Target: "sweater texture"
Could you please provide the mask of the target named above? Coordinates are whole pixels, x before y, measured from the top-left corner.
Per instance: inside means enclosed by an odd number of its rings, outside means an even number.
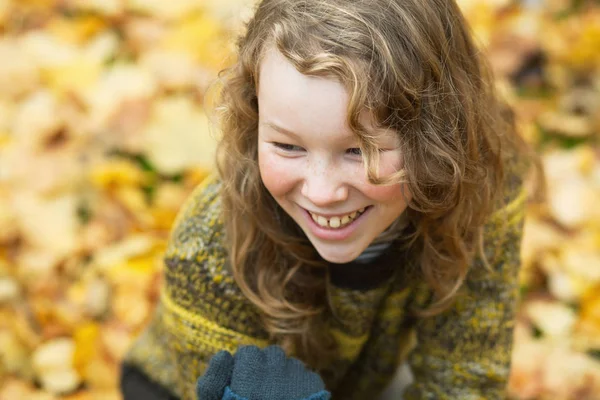
[[[367,263],[330,264],[332,316],[329,329],[338,346],[338,357],[320,373],[333,400],[375,399],[390,382],[400,363],[408,361],[415,379],[404,393],[404,400],[429,399],[503,399],[509,374],[514,320],[518,289],[519,256],[525,200],[520,174],[509,168],[504,189],[504,201],[491,216],[484,229],[484,249],[491,271],[476,257],[456,302],[446,311],[430,318],[414,318],[409,310],[426,308],[433,299],[431,290],[419,279],[407,278],[412,258],[393,246]],[[211,178],[197,188],[177,218],[165,257],[164,286],[153,320],[131,348],[125,361],[181,399],[196,400],[196,381],[204,373],[211,358],[222,349],[233,354],[240,346],[253,345],[264,348],[271,344],[256,307],[245,298],[229,271],[219,195],[220,181]]]

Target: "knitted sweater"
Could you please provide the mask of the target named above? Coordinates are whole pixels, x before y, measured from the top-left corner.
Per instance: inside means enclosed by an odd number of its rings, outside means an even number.
[[[427,318],[413,318],[408,311],[414,307],[425,308],[432,300],[431,290],[421,280],[408,280],[402,272],[411,258],[394,251],[388,251],[368,264],[331,265],[333,316],[328,326],[339,347],[339,356],[321,373],[333,399],[346,400],[376,398],[392,379],[399,364],[407,359],[413,372],[414,382],[405,392],[404,399],[504,399],[510,364],[514,316],[518,290],[519,253],[525,198],[519,175],[513,174],[508,177],[504,191],[506,203],[494,213],[485,227],[485,253],[493,271],[489,272],[479,258],[475,259],[460,296],[451,308],[439,315]],[[180,398],[187,400],[195,399],[195,384],[214,354],[223,349],[233,353],[241,344],[265,347],[270,344],[256,308],[244,297],[229,271],[220,210],[219,181],[211,180],[202,184],[192,195],[177,219],[165,257],[164,286],[153,320],[128,353],[125,362],[135,367]]]

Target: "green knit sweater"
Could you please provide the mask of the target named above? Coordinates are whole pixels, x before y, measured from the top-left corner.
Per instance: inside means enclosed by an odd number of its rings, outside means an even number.
[[[339,347],[339,356],[324,372],[323,376],[334,400],[373,399],[386,388],[400,363],[409,361],[415,380],[405,393],[404,399],[504,399],[510,364],[514,317],[518,290],[519,253],[525,197],[519,176],[508,176],[505,191],[505,205],[493,214],[485,229],[485,252],[494,272],[487,271],[480,259],[475,260],[459,297],[452,308],[439,315],[424,319],[411,317],[407,310],[426,307],[432,299],[431,292],[423,282],[406,280],[402,273],[405,257],[384,261],[396,271],[371,287],[354,287],[351,272],[361,273],[357,268],[345,270],[346,279],[334,284],[331,295],[333,310],[329,328]],[[226,266],[227,256],[220,212],[219,181],[209,179],[195,191],[177,219],[166,254],[164,289],[153,320],[128,353],[126,362],[134,365],[151,379],[169,389],[183,400],[195,399],[195,384],[214,354],[223,349],[233,352],[241,345],[253,344],[263,348],[270,344],[256,309],[242,294]],[[376,269],[377,265],[363,266]]]

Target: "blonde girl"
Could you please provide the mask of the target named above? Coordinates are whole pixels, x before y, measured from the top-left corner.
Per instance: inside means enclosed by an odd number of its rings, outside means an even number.
[[[233,354],[241,346],[278,346],[319,376],[333,399],[375,399],[386,387],[403,361],[409,363],[415,379],[404,394],[405,399],[503,399],[509,374],[524,199],[521,180],[525,169],[525,149],[514,129],[511,114],[496,97],[489,72],[454,0],[265,0],[259,3],[243,37],[239,38],[237,63],[221,74],[222,89],[219,107],[222,137],[217,158],[218,173],[199,187],[177,218],[166,257],[164,288],[154,319],[130,351],[124,364],[123,393],[158,393],[165,398],[195,399],[197,378],[203,375],[212,357],[223,349]]]

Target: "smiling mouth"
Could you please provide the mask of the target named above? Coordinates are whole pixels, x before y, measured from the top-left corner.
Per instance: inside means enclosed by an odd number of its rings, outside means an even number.
[[[371,206],[367,206],[348,214],[341,215],[332,217],[326,217],[322,215],[311,212],[307,210],[314,222],[321,227],[325,228],[336,229],[340,229],[350,224],[357,219]]]

